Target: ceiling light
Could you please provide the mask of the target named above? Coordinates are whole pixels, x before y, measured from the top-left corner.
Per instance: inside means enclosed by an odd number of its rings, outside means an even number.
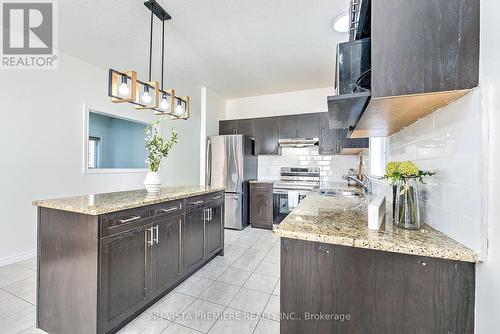
[[[333,24],[333,29],[338,32],[343,33],[347,33],[349,30],[349,16],[348,12],[345,12],[337,17],[334,21]]]
[[[175,97],[175,89],[164,89],[164,82],[165,36],[165,21],[172,18],[155,0],[148,0],[143,3],[151,12],[150,19],[149,64],[149,74],[147,82],[139,80],[137,78],[136,72],[132,71],[122,73],[113,69],[109,69],[108,95],[114,103],[128,102],[136,105],[135,109],[149,109],[154,110],[156,115],[171,115],[173,119],[188,119],[190,116],[189,108],[190,101],[189,97]],[[152,53],[153,31],[153,21],[155,15],[162,23],[162,40],[161,63],[161,85],[156,81],[152,81]],[[177,106],[174,111],[175,102],[177,102]]]

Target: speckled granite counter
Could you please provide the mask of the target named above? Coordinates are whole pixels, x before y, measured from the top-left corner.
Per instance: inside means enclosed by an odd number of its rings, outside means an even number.
[[[393,226],[392,221],[392,216],[387,216],[387,222],[377,231],[369,230],[367,226],[367,206],[371,198],[354,198],[321,196],[318,192],[311,192],[281,223],[275,230],[276,234],[282,237],[320,242],[369,249],[408,254],[471,262],[478,262],[478,255],[473,251],[429,226],[424,224],[421,230],[415,231],[401,229]]]
[[[86,195],[54,199],[38,200],[33,201],[33,205],[41,207],[49,208],[92,215],[97,215],[129,209],[168,201],[193,196],[224,190],[224,188],[217,187],[195,186],[173,186],[171,187],[162,187],[159,194],[152,195],[147,193],[145,189],[97,194]]]

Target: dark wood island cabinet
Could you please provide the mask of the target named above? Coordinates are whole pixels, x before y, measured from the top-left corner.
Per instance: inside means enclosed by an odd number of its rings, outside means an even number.
[[[218,254],[223,256],[224,242],[224,191],[195,186],[163,188],[160,195],[151,199],[141,190],[128,192],[92,195],[57,200],[37,201],[33,204],[38,205],[38,236],[37,327],[49,333],[114,333],[170,291]]]
[[[365,198],[345,198],[321,196],[318,191],[312,191],[301,202],[280,224],[274,231],[281,237],[280,284],[280,310],[281,314],[280,331],[284,334],[323,334],[327,333],[344,334],[375,334],[388,333],[409,334],[474,333],[475,279],[475,264],[478,260],[478,254],[425,223],[420,230],[414,231],[400,229],[387,220],[378,231],[367,229],[367,203]]]

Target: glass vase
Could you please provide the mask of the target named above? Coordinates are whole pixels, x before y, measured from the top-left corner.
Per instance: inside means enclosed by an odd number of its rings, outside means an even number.
[[[416,178],[404,178],[398,181],[396,191],[395,218],[394,223],[400,228],[416,230],[420,229],[421,225],[420,219],[419,204],[418,183]]]

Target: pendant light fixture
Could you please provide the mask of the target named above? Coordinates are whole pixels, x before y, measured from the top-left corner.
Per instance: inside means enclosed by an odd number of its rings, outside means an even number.
[[[108,95],[113,103],[120,103],[127,102],[135,105],[136,110],[151,109],[158,115],[171,115],[173,119],[190,119],[190,100],[189,96],[179,97],[175,96],[175,90],[171,88],[169,89],[164,88],[165,44],[165,21],[172,18],[155,0],[149,0],[143,3],[151,11],[150,22],[149,68],[148,81],[139,80],[135,71],[120,72],[113,69],[109,69],[108,90]],[[156,81],[152,81],[152,60],[153,38],[153,29],[154,15],[162,22],[161,77],[161,85]]]

